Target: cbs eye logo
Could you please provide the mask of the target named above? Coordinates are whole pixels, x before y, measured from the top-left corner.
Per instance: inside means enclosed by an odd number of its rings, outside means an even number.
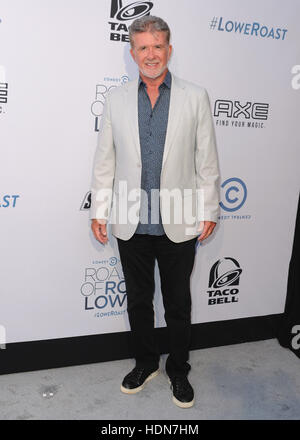
[[[247,198],[247,188],[245,184],[241,179],[237,178],[230,178],[223,182],[221,186],[223,193],[222,200],[220,203],[220,207],[224,210],[228,212],[232,212],[236,211],[241,208],[244,204]]]
[[[132,20],[147,15],[153,7],[153,3],[148,1],[137,1],[129,4],[123,7],[122,0],[112,0],[111,7],[111,17],[119,21],[123,21]]]

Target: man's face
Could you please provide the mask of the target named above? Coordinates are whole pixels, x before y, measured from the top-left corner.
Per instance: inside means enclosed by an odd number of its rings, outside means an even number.
[[[146,77],[154,79],[162,75],[167,67],[168,62],[172,51],[172,46],[167,44],[166,37],[166,32],[158,31],[154,33],[148,32],[137,33],[133,35],[133,46],[130,51],[133,58],[137,64],[141,73]]]

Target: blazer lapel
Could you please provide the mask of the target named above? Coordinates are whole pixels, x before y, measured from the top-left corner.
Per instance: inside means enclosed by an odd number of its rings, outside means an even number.
[[[139,159],[141,159],[141,153],[139,136],[138,117],[138,78],[136,80],[129,82],[126,89],[125,98],[126,102],[125,103],[125,107],[128,111],[129,119],[130,123],[129,123],[132,136],[134,143]]]
[[[176,136],[176,132],[180,124],[180,116],[184,105],[186,94],[183,86],[180,85],[174,75],[172,75],[171,95],[170,98],[169,114],[167,130],[165,143],[162,166],[164,166],[171,147],[174,140]]]

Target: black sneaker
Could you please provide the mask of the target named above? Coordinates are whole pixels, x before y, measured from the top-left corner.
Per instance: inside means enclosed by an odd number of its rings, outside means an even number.
[[[170,384],[171,384],[170,388],[172,389],[173,393],[173,402],[178,406],[182,408],[188,408],[194,406],[194,392],[192,387],[186,377],[175,376],[171,379],[168,379]]]
[[[159,374],[159,369],[155,370],[150,370],[146,368],[140,367],[135,367],[130,373],[126,375],[122,383],[121,387],[121,391],[128,394],[133,394],[138,392],[142,390],[147,382]]]

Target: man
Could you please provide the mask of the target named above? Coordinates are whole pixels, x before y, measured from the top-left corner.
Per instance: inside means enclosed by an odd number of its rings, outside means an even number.
[[[207,93],[205,89],[182,80],[170,73],[167,66],[172,52],[169,27],[162,19],[152,16],[147,16],[134,21],[129,29],[132,56],[139,68],[139,78],[113,90],[107,96],[95,160],[93,177],[91,210],[92,228],[95,238],[104,244],[108,241],[106,226],[111,213],[112,233],[116,236],[125,279],[128,305],[127,309],[135,351],[136,367],[122,380],[121,391],[130,394],[140,391],[148,381],[158,374],[159,352],[155,338],[153,305],[155,260],[157,260],[161,279],[161,288],[169,337],[170,351],[165,366],[173,394],[173,402],[183,409],[194,405],[194,391],[187,378],[190,367],[188,362],[191,325],[191,309],[190,276],[193,269],[197,240],[202,241],[212,233],[217,222],[219,205],[218,188],[219,175],[213,124]],[[112,189],[113,201],[111,209]]]

